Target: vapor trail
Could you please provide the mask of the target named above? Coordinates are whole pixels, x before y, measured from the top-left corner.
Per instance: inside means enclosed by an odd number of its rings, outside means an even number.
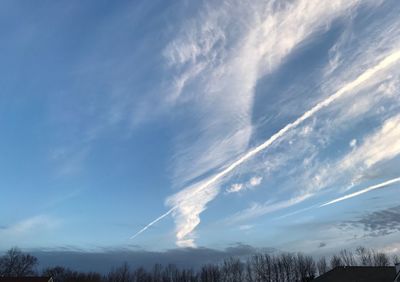
[[[377,189],[383,188],[390,185],[395,183],[400,182],[400,177],[399,177],[371,186],[370,186],[362,190],[346,195],[330,201],[319,206],[319,207],[323,207],[329,205],[345,200],[352,198],[371,191]]]
[[[330,201],[323,204],[319,204],[304,208],[296,211],[276,218],[277,220],[281,220],[283,218],[289,217],[297,214],[302,213],[311,209],[324,207],[341,201],[346,200],[377,189],[383,188],[395,183],[400,182],[400,177],[399,177],[374,185],[370,186],[362,190],[343,196]]]
[[[143,232],[147,230],[150,227],[162,219],[167,216],[177,208],[178,207],[173,207],[168,211],[151,222],[139,231],[132,236],[131,235],[130,239],[134,239],[135,238]]]
[[[376,65],[368,69],[354,80],[345,85],[333,94],[313,107],[293,122],[288,124],[273,135],[263,143],[256,147],[250,150],[240,158],[194,190],[193,189],[193,194],[195,194],[215,183],[240,165],[271,145],[278,139],[286,134],[290,130],[296,127],[315,114],[322,109],[328,106],[341,97],[347,92],[352,90],[360,85],[369,79],[378,72],[386,68],[392,64],[400,60],[400,51],[399,49],[382,60]],[[180,206],[177,205],[161,216],[153,221],[133,236],[130,238],[134,238],[138,235],[143,232],[151,226],[156,223]]]

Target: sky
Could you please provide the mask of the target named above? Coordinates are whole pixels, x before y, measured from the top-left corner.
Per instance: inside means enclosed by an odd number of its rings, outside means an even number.
[[[208,250],[216,258],[222,253],[236,254],[238,250],[262,250],[301,251],[317,255],[362,245],[373,247],[391,254],[400,253],[400,196],[400,3],[396,0],[361,0],[191,1],[172,1],[9,1],[0,2],[0,75],[0,252],[15,246],[38,252],[83,252],[87,254],[121,251],[131,251],[146,257]]]

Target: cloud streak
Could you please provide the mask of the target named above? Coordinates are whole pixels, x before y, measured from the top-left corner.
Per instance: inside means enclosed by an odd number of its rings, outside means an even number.
[[[329,31],[333,22],[353,13],[361,1],[349,1],[335,0],[326,2],[303,0],[282,3],[259,1],[249,3],[233,0],[215,2],[205,1],[194,17],[184,23],[177,36],[167,47],[164,54],[172,77],[168,76],[167,91],[165,97],[169,97],[167,104],[179,107],[185,113],[189,113],[191,118],[185,118],[182,124],[189,124],[175,140],[176,147],[171,163],[172,187],[180,189],[204,179],[233,162],[250,148],[249,143],[255,132],[254,115],[258,110],[255,104],[258,94],[258,87],[262,84],[262,80],[285,65],[286,60],[291,61],[294,54],[321,34]],[[184,212],[173,212],[178,234],[182,228],[188,231],[193,224],[200,221],[198,212],[206,209],[205,205],[213,199],[209,194],[216,195],[219,188],[215,183],[206,193],[193,194],[194,187],[185,190],[187,194],[180,193],[167,199],[167,206],[173,206],[179,202],[194,203],[192,207],[185,204]],[[366,1],[361,4],[366,7],[375,2]],[[295,111],[296,116],[311,106],[308,105],[299,112]],[[199,187],[200,183],[193,185]]]
[[[181,205],[198,193],[207,188],[215,184],[239,166],[270,146],[277,140],[282,137],[288,132],[303,123],[304,121],[313,116],[322,109],[327,107],[347,93],[353,90],[368,80],[380,71],[388,67],[394,63],[400,60],[400,50],[396,50],[378,63],[377,65],[368,69],[354,80],[346,84],[338,90],[332,95],[316,105],[293,122],[288,124],[260,145],[250,150],[241,157],[205,182],[194,189],[193,189],[184,197],[179,197],[179,201],[175,201],[174,196],[170,199],[169,203],[177,207],[177,212],[184,211],[186,209],[180,209]],[[184,237],[190,234],[197,225],[191,224],[192,226],[183,231],[182,230],[178,231],[179,237]],[[180,195],[184,195],[181,190]]]
[[[361,190],[335,199],[321,205],[318,207],[322,207],[334,204],[363,194],[374,190],[383,188],[396,183],[400,182],[400,177],[399,177],[374,185],[373,185]]]
[[[366,70],[354,80],[346,84],[338,90],[332,95],[317,104],[293,122],[288,124],[260,145],[250,150],[241,157],[200,185],[191,190],[185,197],[176,198],[175,195],[169,199],[168,203],[174,206],[166,213],[150,223],[147,228],[156,223],[176,209],[176,213],[182,213],[184,210],[184,203],[192,197],[211,186],[216,184],[223,178],[239,166],[270,146],[289,131],[295,128],[324,108],[325,108],[349,92],[353,90],[367,81],[380,71],[387,68],[400,60],[400,50],[395,50],[376,65]],[[184,238],[192,232],[197,225],[196,223],[180,233],[179,238]],[[183,195],[182,191],[177,194]]]

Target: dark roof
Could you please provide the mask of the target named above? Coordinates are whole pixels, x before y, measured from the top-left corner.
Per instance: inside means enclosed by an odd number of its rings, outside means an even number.
[[[53,280],[49,277],[0,277],[0,282],[48,282]]]
[[[334,282],[338,281],[345,282],[393,282],[395,278],[396,274],[395,267],[379,267],[357,266],[348,266],[350,267],[340,266],[342,267],[337,267],[330,271],[320,276],[313,280],[317,282]]]

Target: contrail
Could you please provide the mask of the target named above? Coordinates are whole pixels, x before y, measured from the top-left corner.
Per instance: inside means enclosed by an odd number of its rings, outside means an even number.
[[[330,201],[323,204],[319,204],[304,208],[287,214],[276,218],[274,219],[280,220],[283,218],[289,217],[315,208],[319,208],[333,204],[341,201],[346,200],[377,189],[383,188],[395,183],[400,182],[400,177],[399,177],[371,186],[370,186],[362,190],[343,196]]]
[[[167,216],[177,208],[178,207],[174,207],[162,215],[158,217],[158,218],[151,222],[135,234],[134,235],[130,237],[130,239],[134,239],[135,238],[139,235],[145,231],[150,227],[162,219]]]
[[[377,189],[383,188],[390,185],[395,183],[400,182],[400,177],[399,177],[371,186],[370,186],[362,190],[346,195],[336,199],[330,201],[319,206],[319,207],[323,207],[329,205],[345,200],[352,198],[371,191]]]
[[[333,94],[313,107],[293,122],[288,124],[273,135],[263,143],[256,147],[250,150],[240,158],[234,162],[193,191],[194,195],[195,194],[215,183],[240,165],[271,145],[278,139],[286,134],[290,130],[296,127],[314,115],[322,109],[328,106],[333,102],[342,97],[345,93],[350,91],[357,87],[372,77],[378,72],[386,68],[392,64],[400,60],[400,49],[382,60],[376,65],[368,69],[354,80],[345,85]],[[130,238],[134,238],[141,233],[179,207],[177,205],[153,221],[133,236]]]

